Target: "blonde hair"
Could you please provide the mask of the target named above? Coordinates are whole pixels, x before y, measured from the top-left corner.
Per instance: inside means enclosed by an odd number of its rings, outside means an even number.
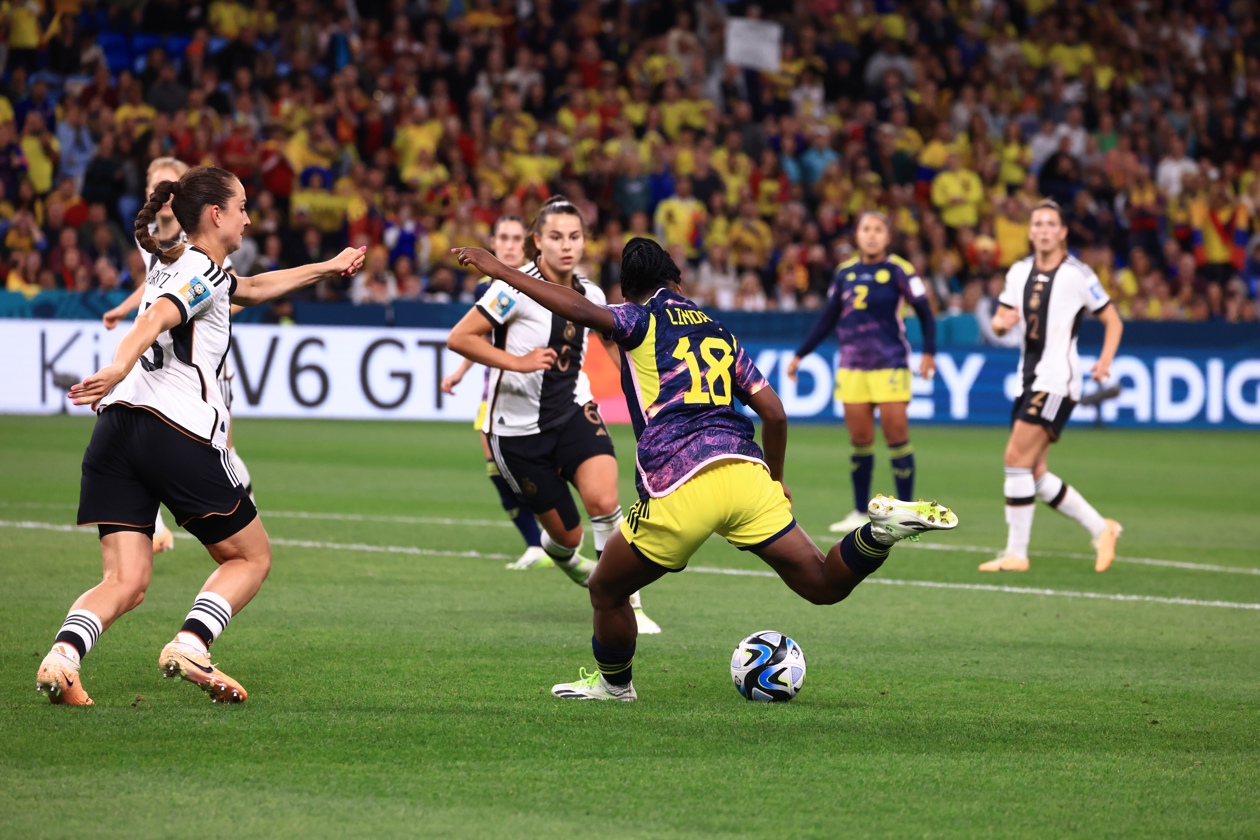
[[[177,179],[183,175],[190,168],[188,164],[178,158],[167,156],[155,158],[149,165],[146,172],[146,184],[151,181],[155,173],[164,170],[174,170]]]

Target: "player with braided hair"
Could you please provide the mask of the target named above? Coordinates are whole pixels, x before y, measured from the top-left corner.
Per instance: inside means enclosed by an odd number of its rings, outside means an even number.
[[[171,248],[187,240],[167,201],[157,212],[153,221],[148,224],[148,231],[163,248]],[[184,161],[171,157],[161,157],[153,160],[148,167],[146,195],[150,195],[159,183],[165,180],[176,181],[190,168]],[[104,326],[111,330],[140,306],[145,288],[141,278],[135,278],[136,288],[122,303],[105,313],[102,319]],[[234,446],[234,439],[230,433],[228,441],[228,452],[232,467],[253,500],[254,496],[250,472]],[[225,356],[218,372],[217,383],[230,412],[232,405],[232,365],[230,355]],[[166,525],[159,509],[155,523],[154,552],[162,552],[174,548],[174,535]],[[154,270],[160,263],[159,256],[142,248],[137,237],[137,245],[148,271]],[[223,270],[231,274],[235,274],[230,254],[223,261]],[[236,315],[244,307],[232,305],[230,315]]]
[[[232,173],[213,167],[195,167],[175,180],[157,182],[135,223],[139,245],[160,259],[147,278],[139,317],[118,345],[113,362],[72,387],[68,397],[77,405],[91,405],[99,414],[83,460],[78,525],[98,525],[103,567],[102,582],[76,599],[38,673],[36,687],[56,704],[93,705],[80,679],[81,660],[116,619],[142,603],[152,575],[154,519],[159,503],[166,505],[178,522],[201,541],[218,566],[202,588],[176,637],[161,650],[158,663],[165,676],[187,679],[221,702],[244,702],[246,691],[211,662],[208,649],[233,617],[256,595],[270,569],[270,543],[255,507],[232,468],[226,449],[231,423],[222,395],[212,382],[230,346],[229,306],[263,303],[325,278],[354,274],[362,263],[363,249],[346,249],[330,261],[249,277],[230,276],[221,268],[227,255],[239,248],[248,220],[244,188]],[[167,203],[188,240],[162,246],[148,227]]]
[[[506,282],[561,318],[603,334],[620,346],[623,383],[637,440],[636,483],[640,497],[611,539],[588,583],[594,614],[593,650],[598,670],[552,688],[553,694],[564,699],[631,700],[638,698],[630,677],[637,633],[629,602],[630,594],[672,572],[681,571],[695,551],[715,532],[740,549],[755,552],[796,592],[814,604],[838,603],[883,563],[895,543],[926,531],[956,527],[957,516],[935,503],[910,503],[878,496],[868,506],[870,522],[851,532],[824,555],[793,518],[788,488],[783,482],[787,419],[781,402],[734,335],[681,294],[679,269],[666,252],[653,241],[636,237],[626,244],[622,259],[621,286],[626,303],[607,307],[561,286],[540,281],[503,264],[481,248],[456,248],[460,262]],[[762,418],[762,448],[756,444],[754,424],[734,404],[737,398]]]

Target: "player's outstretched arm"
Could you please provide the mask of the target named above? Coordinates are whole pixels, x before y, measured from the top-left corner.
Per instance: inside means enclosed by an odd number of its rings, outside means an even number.
[[[603,334],[611,333],[615,326],[612,314],[607,308],[594,303],[578,292],[545,281],[539,280],[506,265],[484,249],[472,247],[452,248],[452,253],[456,254],[461,265],[470,265],[490,277],[502,280],[530,297],[547,309],[568,320]]]
[[[283,296],[295,290],[327,278],[342,276],[351,276],[357,273],[362,264],[366,248],[346,248],[334,258],[326,261],[293,268],[269,272],[251,277],[238,276],[236,290],[231,297],[231,303],[243,306],[257,305]]]
[[[181,324],[183,314],[177,306],[169,300],[160,298],[136,318],[132,327],[119,343],[112,363],[104,367],[71,388],[68,396],[75,405],[89,404],[93,407],[127,376],[141,356],[153,343],[161,333]]]
[[[1123,322],[1114,305],[1109,304],[1095,315],[1103,323],[1105,331],[1102,350],[1098,360],[1092,368],[1092,378],[1100,382],[1104,381],[1109,378],[1111,366],[1119,347],[1123,330]]]
[[[762,449],[772,478],[782,484],[783,480],[788,425],[787,416],[782,403],[773,388],[768,385],[749,397],[748,405],[758,415],[762,422]]]
[[[102,317],[103,325],[108,329],[113,330],[120,321],[139,308],[144,292],[144,287],[143,283],[132,291],[122,303],[106,312]]]

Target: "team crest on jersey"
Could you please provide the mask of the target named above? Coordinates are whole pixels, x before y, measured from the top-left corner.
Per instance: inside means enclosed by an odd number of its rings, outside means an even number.
[[[181,289],[180,293],[184,298],[190,308],[195,306],[209,298],[211,294],[210,288],[203,278],[197,277],[192,280]]]
[[[877,283],[884,284],[890,281],[891,277],[891,272],[886,269],[879,269],[874,276]]]
[[[856,276],[855,272],[849,271],[845,277],[846,281],[851,281],[855,280]]]
[[[501,319],[515,306],[516,302],[512,297],[505,292],[500,292],[494,301],[491,305],[491,312]]]

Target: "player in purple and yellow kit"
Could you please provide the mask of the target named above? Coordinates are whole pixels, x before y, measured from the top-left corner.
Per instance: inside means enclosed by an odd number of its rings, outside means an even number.
[[[651,240],[634,238],[623,251],[621,282],[625,305],[601,306],[570,290],[539,281],[505,265],[481,248],[455,248],[461,262],[503,280],[561,317],[606,335],[621,348],[623,382],[637,439],[636,482],[640,498],[609,542],[588,584],[594,613],[593,650],[598,670],[552,688],[554,695],[567,699],[634,700],[637,696],[630,677],[637,632],[630,594],[686,566],[690,556],[715,532],[740,549],[754,551],[797,593],[814,604],[836,604],[882,564],[895,542],[930,530],[955,528],[958,517],[935,503],[911,504],[879,496],[869,504],[870,522],[851,533],[824,555],[795,521],[783,476],[787,422],[780,400],[732,334],[681,294],[679,270],[667,253]],[[764,450],[755,443],[755,425],[739,410],[736,400],[747,405],[762,418]]]
[[[855,505],[852,513],[829,527],[833,533],[845,533],[866,522],[865,505],[870,496],[874,461],[875,408],[879,408],[880,422],[891,459],[896,497],[906,499],[914,497],[915,463],[908,430],[907,407],[911,397],[910,350],[900,312],[903,302],[911,304],[919,318],[923,334],[923,352],[918,374],[929,380],[935,371],[935,324],[923,282],[910,262],[888,252],[891,238],[891,223],[882,213],[866,212],[859,217],[855,237],[860,254],[837,266],[828,300],[823,312],[789,364],[787,374],[794,382],[801,359],[813,351],[833,328],[841,350],[834,395],[844,404],[844,419],[852,442],[851,471]]]

